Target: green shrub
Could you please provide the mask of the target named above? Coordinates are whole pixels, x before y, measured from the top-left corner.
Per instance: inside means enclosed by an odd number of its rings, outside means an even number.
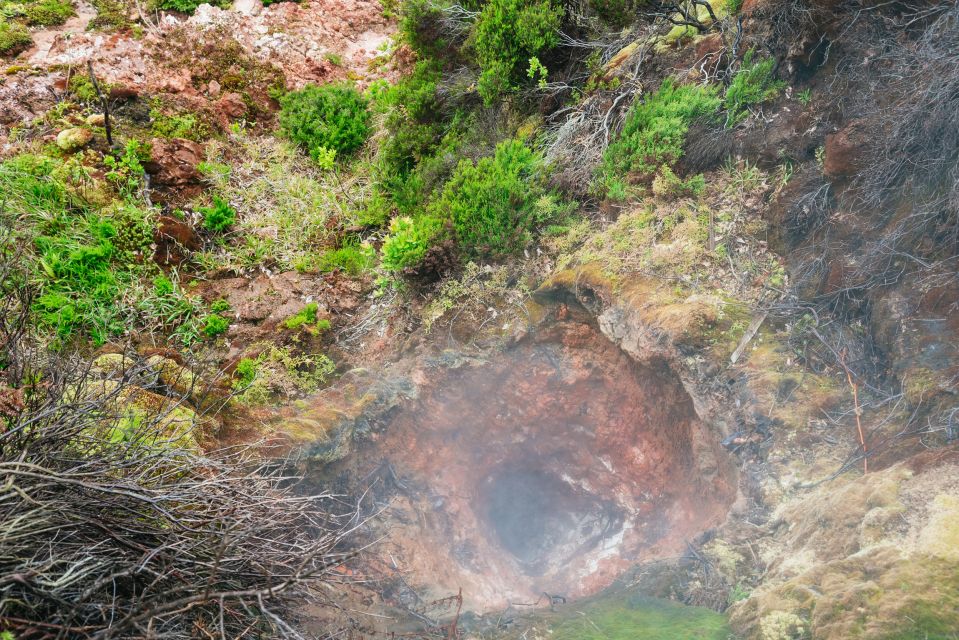
[[[735,125],[747,117],[749,107],[760,104],[776,97],[786,85],[783,81],[776,80],[773,75],[774,59],[770,58],[760,61],[754,61],[755,50],[750,49],[744,56],[742,65],[733,78],[727,90],[724,103],[728,112],[727,126]]]
[[[417,63],[411,74],[380,93],[376,98],[375,105],[378,111],[386,112],[385,127],[392,134],[381,143],[378,159],[381,166],[380,174],[389,174],[405,178],[419,161],[431,154],[442,131],[437,122],[438,108],[436,93],[437,84],[441,76],[440,69],[434,61],[422,61]]]
[[[192,14],[201,4],[207,3],[220,8],[229,8],[232,4],[232,0],[160,0],[158,5],[160,9],[169,10]]]
[[[435,57],[447,45],[439,35],[439,24],[442,17],[442,9],[430,0],[404,0],[402,3],[398,28],[401,40],[407,44],[423,58]]]
[[[320,86],[310,85],[301,90],[288,93],[280,99],[281,109],[279,117],[280,127],[289,138],[306,149],[315,160],[328,150],[335,151],[337,155],[350,153],[362,145],[370,132],[367,101],[352,86],[345,84],[332,84]]]
[[[478,91],[488,106],[501,95],[515,88],[516,82],[528,66],[529,59],[555,46],[558,42],[558,32],[564,13],[562,6],[554,6],[551,0],[490,0],[481,10],[474,27],[473,42],[481,69],[481,74],[477,85]]]
[[[637,0],[589,0],[589,6],[599,17],[603,21],[615,27],[624,27],[632,23],[637,18],[637,9],[643,4]]]
[[[0,17],[0,54],[4,55],[17,53],[27,48],[32,45],[32,38],[28,29],[20,23]]]
[[[404,217],[398,217],[393,220],[390,227],[390,234],[385,240],[381,248],[382,264],[387,271],[399,272],[409,269],[414,269],[421,264],[429,249],[440,239],[445,236],[444,232],[446,226],[442,219],[426,215],[421,215],[416,218]]]
[[[555,201],[547,194],[543,178],[541,157],[516,140],[508,140],[498,145],[493,156],[480,159],[476,164],[467,159],[462,160],[440,195],[429,207],[430,214],[436,218],[446,215],[451,218],[459,247],[468,255],[475,257],[499,257],[522,249],[528,242],[535,227],[546,219],[555,208]]]
[[[226,230],[235,223],[237,214],[235,209],[224,199],[217,195],[213,196],[213,204],[209,207],[201,207],[199,210],[203,218],[203,226],[210,231],[218,233]]]
[[[229,320],[217,314],[209,314],[202,321],[202,333],[211,339],[226,332],[229,327]]]
[[[663,164],[673,164],[682,156],[687,131],[694,120],[712,116],[721,104],[714,88],[689,85],[678,85],[670,79],[666,79],[658,90],[643,101],[634,104],[627,115],[621,135],[605,150],[600,172],[607,175],[624,175],[630,173],[638,173],[650,176]]]

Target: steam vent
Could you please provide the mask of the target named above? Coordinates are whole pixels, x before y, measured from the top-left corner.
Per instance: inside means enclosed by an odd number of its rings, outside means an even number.
[[[695,412],[692,400],[665,361],[639,366],[584,319],[574,320],[564,305],[560,320],[483,362],[436,368],[439,373],[418,396],[373,432],[370,444],[361,447],[344,476],[371,477],[362,467],[378,469],[392,504],[387,515],[389,538],[384,544],[386,562],[412,569],[413,587],[440,595],[462,589],[467,608],[484,612],[512,602],[531,602],[545,592],[574,598],[597,592],[638,562],[681,552],[687,541],[720,522],[735,494],[734,470]]]

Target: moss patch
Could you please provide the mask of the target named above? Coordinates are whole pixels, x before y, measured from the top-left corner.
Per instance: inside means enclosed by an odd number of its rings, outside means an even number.
[[[706,608],[686,606],[672,601],[653,598],[634,593],[597,597],[554,612],[534,614],[534,625],[538,630],[545,625],[547,636],[553,640],[660,640],[668,638],[672,640],[726,640],[730,633],[724,616]]]

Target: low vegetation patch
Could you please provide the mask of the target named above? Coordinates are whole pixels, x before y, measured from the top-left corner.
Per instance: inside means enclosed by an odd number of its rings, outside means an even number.
[[[292,143],[268,137],[255,138],[246,132],[236,131],[225,140],[208,143],[208,160],[200,166],[213,192],[235,212],[230,228],[232,241],[211,247],[200,259],[211,268],[227,267],[237,269],[253,268],[271,259],[283,270],[311,271],[318,268],[318,260],[322,265],[325,252],[336,246],[335,221],[352,221],[357,209],[344,195],[344,189],[350,189],[353,200],[360,201],[364,195],[362,184],[351,181],[340,183],[333,172],[323,171],[302,155]]]
[[[227,8],[232,5],[232,0],[159,0],[158,7],[162,9],[192,14],[201,4],[210,4],[217,7],[223,8]]]
[[[31,46],[32,38],[28,28],[19,22],[0,17],[0,54],[5,55],[13,55]]]
[[[71,2],[64,0],[28,0],[24,2],[16,2],[8,0],[0,0],[0,16],[7,20],[18,21],[30,26],[53,26],[62,24],[75,13]]]

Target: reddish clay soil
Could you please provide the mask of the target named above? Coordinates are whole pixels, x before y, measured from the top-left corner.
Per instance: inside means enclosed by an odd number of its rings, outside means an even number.
[[[665,364],[642,369],[586,322],[569,320],[552,326],[488,362],[443,370],[414,403],[397,414],[336,470],[341,478],[382,478],[375,492],[391,505],[382,523],[389,538],[373,550],[377,572],[392,571],[396,580],[384,589],[388,604],[415,605],[411,591],[428,600],[462,590],[467,608],[481,613],[519,602],[533,602],[544,592],[577,598],[599,591],[637,562],[678,553],[688,540],[721,521],[735,494],[735,473],[722,453],[715,448],[684,389]]]

